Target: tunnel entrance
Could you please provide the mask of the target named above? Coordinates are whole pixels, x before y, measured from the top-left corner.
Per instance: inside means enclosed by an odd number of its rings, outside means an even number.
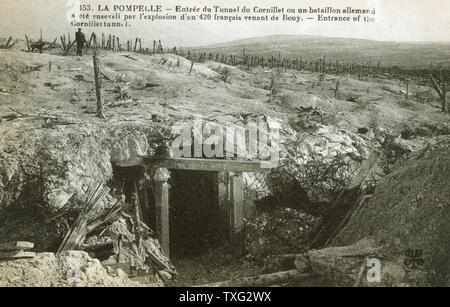
[[[200,255],[208,249],[223,243],[227,238],[227,221],[225,213],[219,208],[217,181],[217,173],[213,172],[177,170],[171,170],[169,182],[169,215],[170,255],[180,258],[186,258]],[[116,196],[124,195],[126,203],[133,213],[137,201],[141,220],[156,233],[158,229],[157,220],[158,210],[155,200],[155,191],[152,178],[142,166],[121,167],[114,164],[113,169],[114,178],[113,183],[113,192]]]
[[[246,161],[224,160],[192,158],[176,158],[144,157],[142,165],[113,165],[114,178],[113,183],[113,193],[124,196],[126,204],[134,215],[136,221],[143,222],[152,230],[159,241],[163,252],[169,257],[171,253],[178,257],[185,257],[196,256],[217,245],[228,243],[235,254],[240,255],[244,252],[245,214],[243,186],[243,172],[267,172],[269,168],[261,166],[261,161]]]
[[[169,200],[170,238],[171,238],[170,251],[171,255],[177,258],[185,258],[197,256],[203,253],[208,249],[223,244],[226,239],[225,221],[218,202],[216,179],[216,174],[212,172],[196,171],[176,170],[171,170]]]

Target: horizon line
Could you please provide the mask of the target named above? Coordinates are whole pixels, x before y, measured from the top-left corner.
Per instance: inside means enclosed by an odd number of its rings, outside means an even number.
[[[318,35],[298,34],[269,34],[265,35],[262,35],[246,37],[237,39],[224,41],[207,45],[187,46],[183,47],[196,48],[213,48],[213,46],[218,45],[230,43],[243,41],[253,39],[269,37],[280,37],[284,36],[303,37],[317,38],[332,39],[343,39],[354,40],[369,41],[381,43],[409,44],[450,44],[450,40],[446,41],[407,41],[389,40],[385,40],[365,38],[350,37],[334,36]]]

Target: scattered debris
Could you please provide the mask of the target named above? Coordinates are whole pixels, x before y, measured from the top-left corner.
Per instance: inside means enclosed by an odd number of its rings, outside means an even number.
[[[296,270],[292,270],[288,271],[280,272],[257,276],[251,277],[239,278],[233,279],[226,281],[207,284],[196,286],[197,287],[264,287],[281,284],[288,282],[297,282],[300,280],[304,280],[312,277],[310,274],[303,274]]]
[[[44,86],[49,87],[53,90],[56,91],[56,89],[55,88],[59,86],[61,86],[61,84],[54,84],[50,82],[46,82],[45,81]]]
[[[101,184],[93,184],[88,187],[81,211],[74,225],[70,228],[65,237],[58,250],[58,253],[68,250],[78,250],[88,234],[94,231],[95,229],[104,224],[112,221],[118,217],[118,214],[122,207],[122,200],[120,199],[115,202],[112,206],[106,209],[102,208],[102,203],[109,191],[109,188],[105,187]]]
[[[125,57],[132,60],[137,61],[138,59],[130,55],[126,54],[122,56],[124,56]]]
[[[36,253],[27,251],[34,248],[34,243],[22,241],[18,241],[14,242],[0,243],[0,259],[15,259],[32,258],[36,255],[34,254]]]
[[[137,287],[142,286],[137,282],[133,281],[121,270],[113,271],[103,267],[99,260],[91,258],[86,252],[80,251],[69,251],[56,255],[53,253],[38,253],[33,259],[17,259],[13,261],[4,261],[0,262],[0,286],[3,287]],[[148,284],[148,286],[162,286],[162,281],[155,280],[153,284]]]

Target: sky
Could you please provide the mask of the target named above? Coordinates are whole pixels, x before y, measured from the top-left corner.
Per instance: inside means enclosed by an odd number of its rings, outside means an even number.
[[[376,9],[376,22],[372,23],[350,24],[345,24],[322,22],[307,22],[299,23],[289,22],[249,23],[207,22],[203,21],[191,22],[138,22],[128,29],[112,29],[107,33],[119,35],[124,40],[139,36],[144,41],[161,40],[170,45],[191,46],[205,45],[245,38],[268,35],[307,35],[358,38],[388,41],[450,42],[450,0],[289,0],[137,0],[80,0],[84,3],[134,4],[139,3],[161,5],[168,7],[178,5],[196,5],[202,7],[206,5],[222,5],[230,7],[239,5],[267,7],[274,6],[300,8],[332,6],[337,7],[351,6],[355,8],[363,8],[372,7]],[[0,19],[2,24],[0,28],[0,37],[10,36],[23,38],[26,33],[29,37],[38,38],[42,27],[45,40],[51,40],[67,32],[74,32],[77,28],[70,26],[67,17],[70,7],[76,0],[0,0]],[[90,32],[89,28],[84,32]]]

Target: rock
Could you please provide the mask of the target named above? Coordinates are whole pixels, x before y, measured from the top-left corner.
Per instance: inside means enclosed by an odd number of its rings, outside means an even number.
[[[364,127],[360,127],[359,129],[358,127],[358,133],[361,134],[367,134],[369,131],[370,130]]]
[[[297,256],[294,262],[294,264],[296,268],[299,272],[307,272],[311,270],[311,264],[309,259],[304,255],[300,255],[298,256]]]

